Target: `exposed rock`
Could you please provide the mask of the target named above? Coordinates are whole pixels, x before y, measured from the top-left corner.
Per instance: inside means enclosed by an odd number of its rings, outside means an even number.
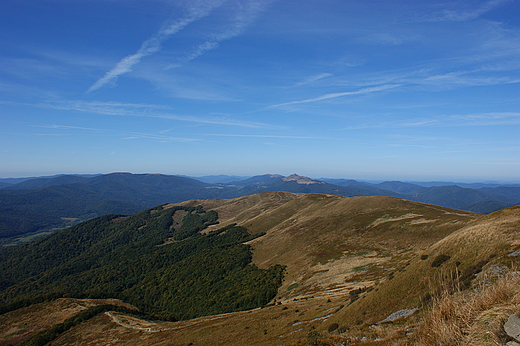
[[[405,318],[413,314],[417,309],[418,308],[413,308],[409,309],[403,309],[398,311],[391,314],[386,318],[378,323],[388,322],[403,318]]]
[[[281,180],[286,181],[295,181],[299,184],[303,184],[307,185],[312,184],[323,184],[325,183],[321,181],[317,181],[305,176],[300,176],[296,174],[292,174],[292,175],[286,177]]]
[[[509,316],[508,320],[505,322],[504,327],[505,332],[511,337],[517,340],[518,341],[520,341],[520,319],[516,314],[512,314],[514,315]]]

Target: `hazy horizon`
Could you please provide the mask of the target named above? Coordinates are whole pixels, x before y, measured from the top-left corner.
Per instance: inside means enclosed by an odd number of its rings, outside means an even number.
[[[82,1],[31,0],[3,0],[0,4],[0,177],[20,177],[121,171],[196,176],[220,174],[250,176],[271,172],[275,174],[366,180],[435,181],[520,181],[520,0],[411,1],[226,0]]]
[[[335,180],[353,180],[361,182],[375,183],[393,181],[398,181],[408,183],[448,183],[471,184],[475,183],[490,184],[520,184],[520,179],[512,180],[479,180],[457,179],[434,180],[408,179],[386,179],[382,178],[378,179],[368,179],[361,177],[339,177],[317,176],[307,176],[310,178],[316,180],[328,180],[326,179]],[[132,172],[114,171],[116,172],[96,173],[81,173],[55,174],[35,176],[20,176],[16,177],[12,176],[8,177],[0,177],[0,180],[18,179],[51,178],[65,175],[88,176],[93,176],[119,173],[142,174],[150,174],[167,175],[192,178],[196,179],[201,178],[220,177],[236,177],[242,179],[247,179],[255,176],[268,175],[277,175],[288,176],[292,174],[296,174],[302,176],[306,176],[295,172],[290,174],[270,173],[263,173],[252,175],[219,174],[199,175],[169,174],[154,172],[144,172],[136,173]]]

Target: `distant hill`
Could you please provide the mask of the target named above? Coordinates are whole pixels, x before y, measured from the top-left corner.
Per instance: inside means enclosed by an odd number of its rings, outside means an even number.
[[[459,209],[466,210],[470,210],[474,212],[484,214],[488,214],[490,210],[491,210],[495,211],[507,208],[513,206],[513,204],[495,200],[484,200],[482,201],[476,202],[476,203],[464,206]]]
[[[18,184],[29,180],[43,180],[48,179],[50,180],[54,178],[58,178],[61,176],[71,176],[71,175],[60,174],[58,175],[46,176],[32,177],[10,178],[0,178],[0,184],[2,183],[6,183],[10,185]],[[89,178],[92,177],[99,175],[100,174],[74,174],[73,176]]]
[[[370,186],[374,185],[366,182],[360,182],[355,180],[349,179],[319,179],[326,182],[330,184],[339,185],[337,186],[356,187],[362,187]]]
[[[279,175],[267,175],[257,176],[240,182],[236,190],[230,190],[230,196],[235,197],[262,192],[268,192],[281,191],[299,193],[318,193],[333,194],[345,196],[368,196],[375,195],[401,197],[401,195],[392,191],[385,190],[363,184],[358,184],[354,186],[341,186],[327,183],[294,174],[286,177]]]
[[[250,177],[237,176],[229,175],[210,175],[208,176],[189,177],[187,176],[185,177],[191,178],[210,184],[229,184],[231,183],[241,181],[250,178]]]
[[[61,228],[70,224],[69,218],[84,220],[101,215],[113,213],[131,214],[148,207],[163,203],[184,201],[193,198],[208,198],[218,196],[218,191],[213,191],[207,188],[209,185],[193,179],[180,177],[150,174],[136,175],[128,173],[115,173],[89,178],[71,176],[63,176],[45,179],[28,180],[5,189],[0,190],[0,238],[9,238],[52,228]],[[39,186],[28,190],[26,186]],[[75,183],[58,184],[63,181]]]
[[[503,197],[509,198],[513,201],[517,202],[520,198],[520,187],[516,186],[498,186],[500,187],[486,188],[481,188],[478,190],[489,195],[491,195],[495,196],[499,198],[505,198]]]
[[[10,186],[14,184],[4,182],[0,182],[0,189],[2,189]]]
[[[409,182],[420,186],[427,187],[431,187],[448,186],[455,185],[464,188],[478,189],[483,188],[490,188],[506,186],[507,187],[520,187],[520,184],[516,183],[510,183],[488,182],[481,182],[469,183],[453,182],[431,181],[429,182]]]
[[[520,187],[509,186],[476,189],[464,188],[455,185],[425,187],[414,184],[393,181],[374,184],[352,180],[333,180],[323,181],[297,175],[284,176],[275,174],[266,174],[227,183],[209,184],[192,178],[170,175],[150,174],[112,173],[103,175],[88,176],[74,175],[64,175],[25,180],[16,184],[12,184],[0,190],[0,243],[11,243],[17,238],[35,235],[54,229],[61,229],[83,220],[110,213],[118,213],[129,214],[164,203],[174,203],[192,199],[233,198],[263,192],[282,191],[286,192],[332,194],[350,197],[355,196],[388,196],[481,213],[488,213],[520,203]]]
[[[88,178],[74,175],[61,175],[56,177],[46,178],[39,178],[26,180],[22,182],[11,185],[8,189],[34,189],[46,187],[56,185],[60,185],[78,183],[82,183],[88,181]]]
[[[511,206],[519,202],[520,202],[520,194],[517,194],[517,198],[513,197],[516,191],[512,191],[511,195],[512,197],[489,193],[474,189],[464,188],[454,185],[446,186],[431,187],[416,191],[406,195],[409,199],[442,206],[462,209],[480,202],[499,201],[506,205]]]
[[[279,180],[279,179],[283,178],[283,176],[278,174],[266,174],[264,175],[259,175],[245,179],[237,180],[235,180],[229,183],[229,185],[242,186],[240,187],[251,185],[266,185],[274,182]]]
[[[13,237],[39,231],[40,229],[59,228],[70,224],[69,219],[75,219],[84,220],[101,215],[111,213],[121,213],[125,214],[134,213],[144,208],[146,204],[137,202],[131,202],[133,194],[127,187],[120,184],[110,182],[105,184],[94,186],[83,184],[57,185],[37,189],[23,190],[1,190],[0,195],[0,238]]]
[[[384,189],[396,192],[403,194],[411,194],[418,193],[425,190],[426,188],[416,184],[399,182],[400,181],[388,181],[383,183],[375,184],[375,185],[382,189]]]

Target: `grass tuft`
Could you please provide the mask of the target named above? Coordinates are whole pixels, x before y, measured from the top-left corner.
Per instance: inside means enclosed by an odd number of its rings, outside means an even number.
[[[520,311],[520,272],[511,272],[493,284],[473,291],[465,291],[450,295],[448,292],[439,298],[434,298],[433,308],[425,317],[418,331],[415,345],[420,346],[447,345],[459,346],[466,345],[476,345],[487,346],[503,344],[509,340],[501,327],[509,315]]]

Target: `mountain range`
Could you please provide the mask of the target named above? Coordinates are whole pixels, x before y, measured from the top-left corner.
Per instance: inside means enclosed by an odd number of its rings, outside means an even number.
[[[0,243],[10,243],[21,240],[32,240],[34,235],[45,234],[97,216],[113,213],[118,214],[129,214],[164,203],[174,203],[192,199],[233,198],[263,192],[281,191],[299,193],[316,193],[346,196],[388,196],[480,213],[488,213],[520,203],[520,186],[516,185],[495,186],[491,184],[479,185],[486,187],[471,188],[454,185],[436,186],[426,182],[424,186],[416,184],[395,181],[376,184],[343,179],[327,180],[316,180],[294,174],[289,176],[269,174],[245,178],[230,182],[235,176],[220,176],[204,177],[205,181],[229,181],[225,183],[208,183],[193,178],[170,175],[153,174],[112,173],[103,175],[61,175],[57,176],[15,180],[11,179],[0,180],[5,185],[0,191]]]
[[[347,197],[336,194],[297,193],[277,191],[252,194],[229,199],[193,199],[178,203],[167,203],[129,215],[107,215],[94,218],[33,242],[0,251],[0,338],[0,345],[101,345],[300,345],[484,345],[504,344],[513,340],[504,331],[503,324],[520,309],[518,266],[520,262],[520,206],[510,207],[485,215],[387,196],[365,196]],[[302,177],[288,176],[284,182],[310,186],[325,185]]]

